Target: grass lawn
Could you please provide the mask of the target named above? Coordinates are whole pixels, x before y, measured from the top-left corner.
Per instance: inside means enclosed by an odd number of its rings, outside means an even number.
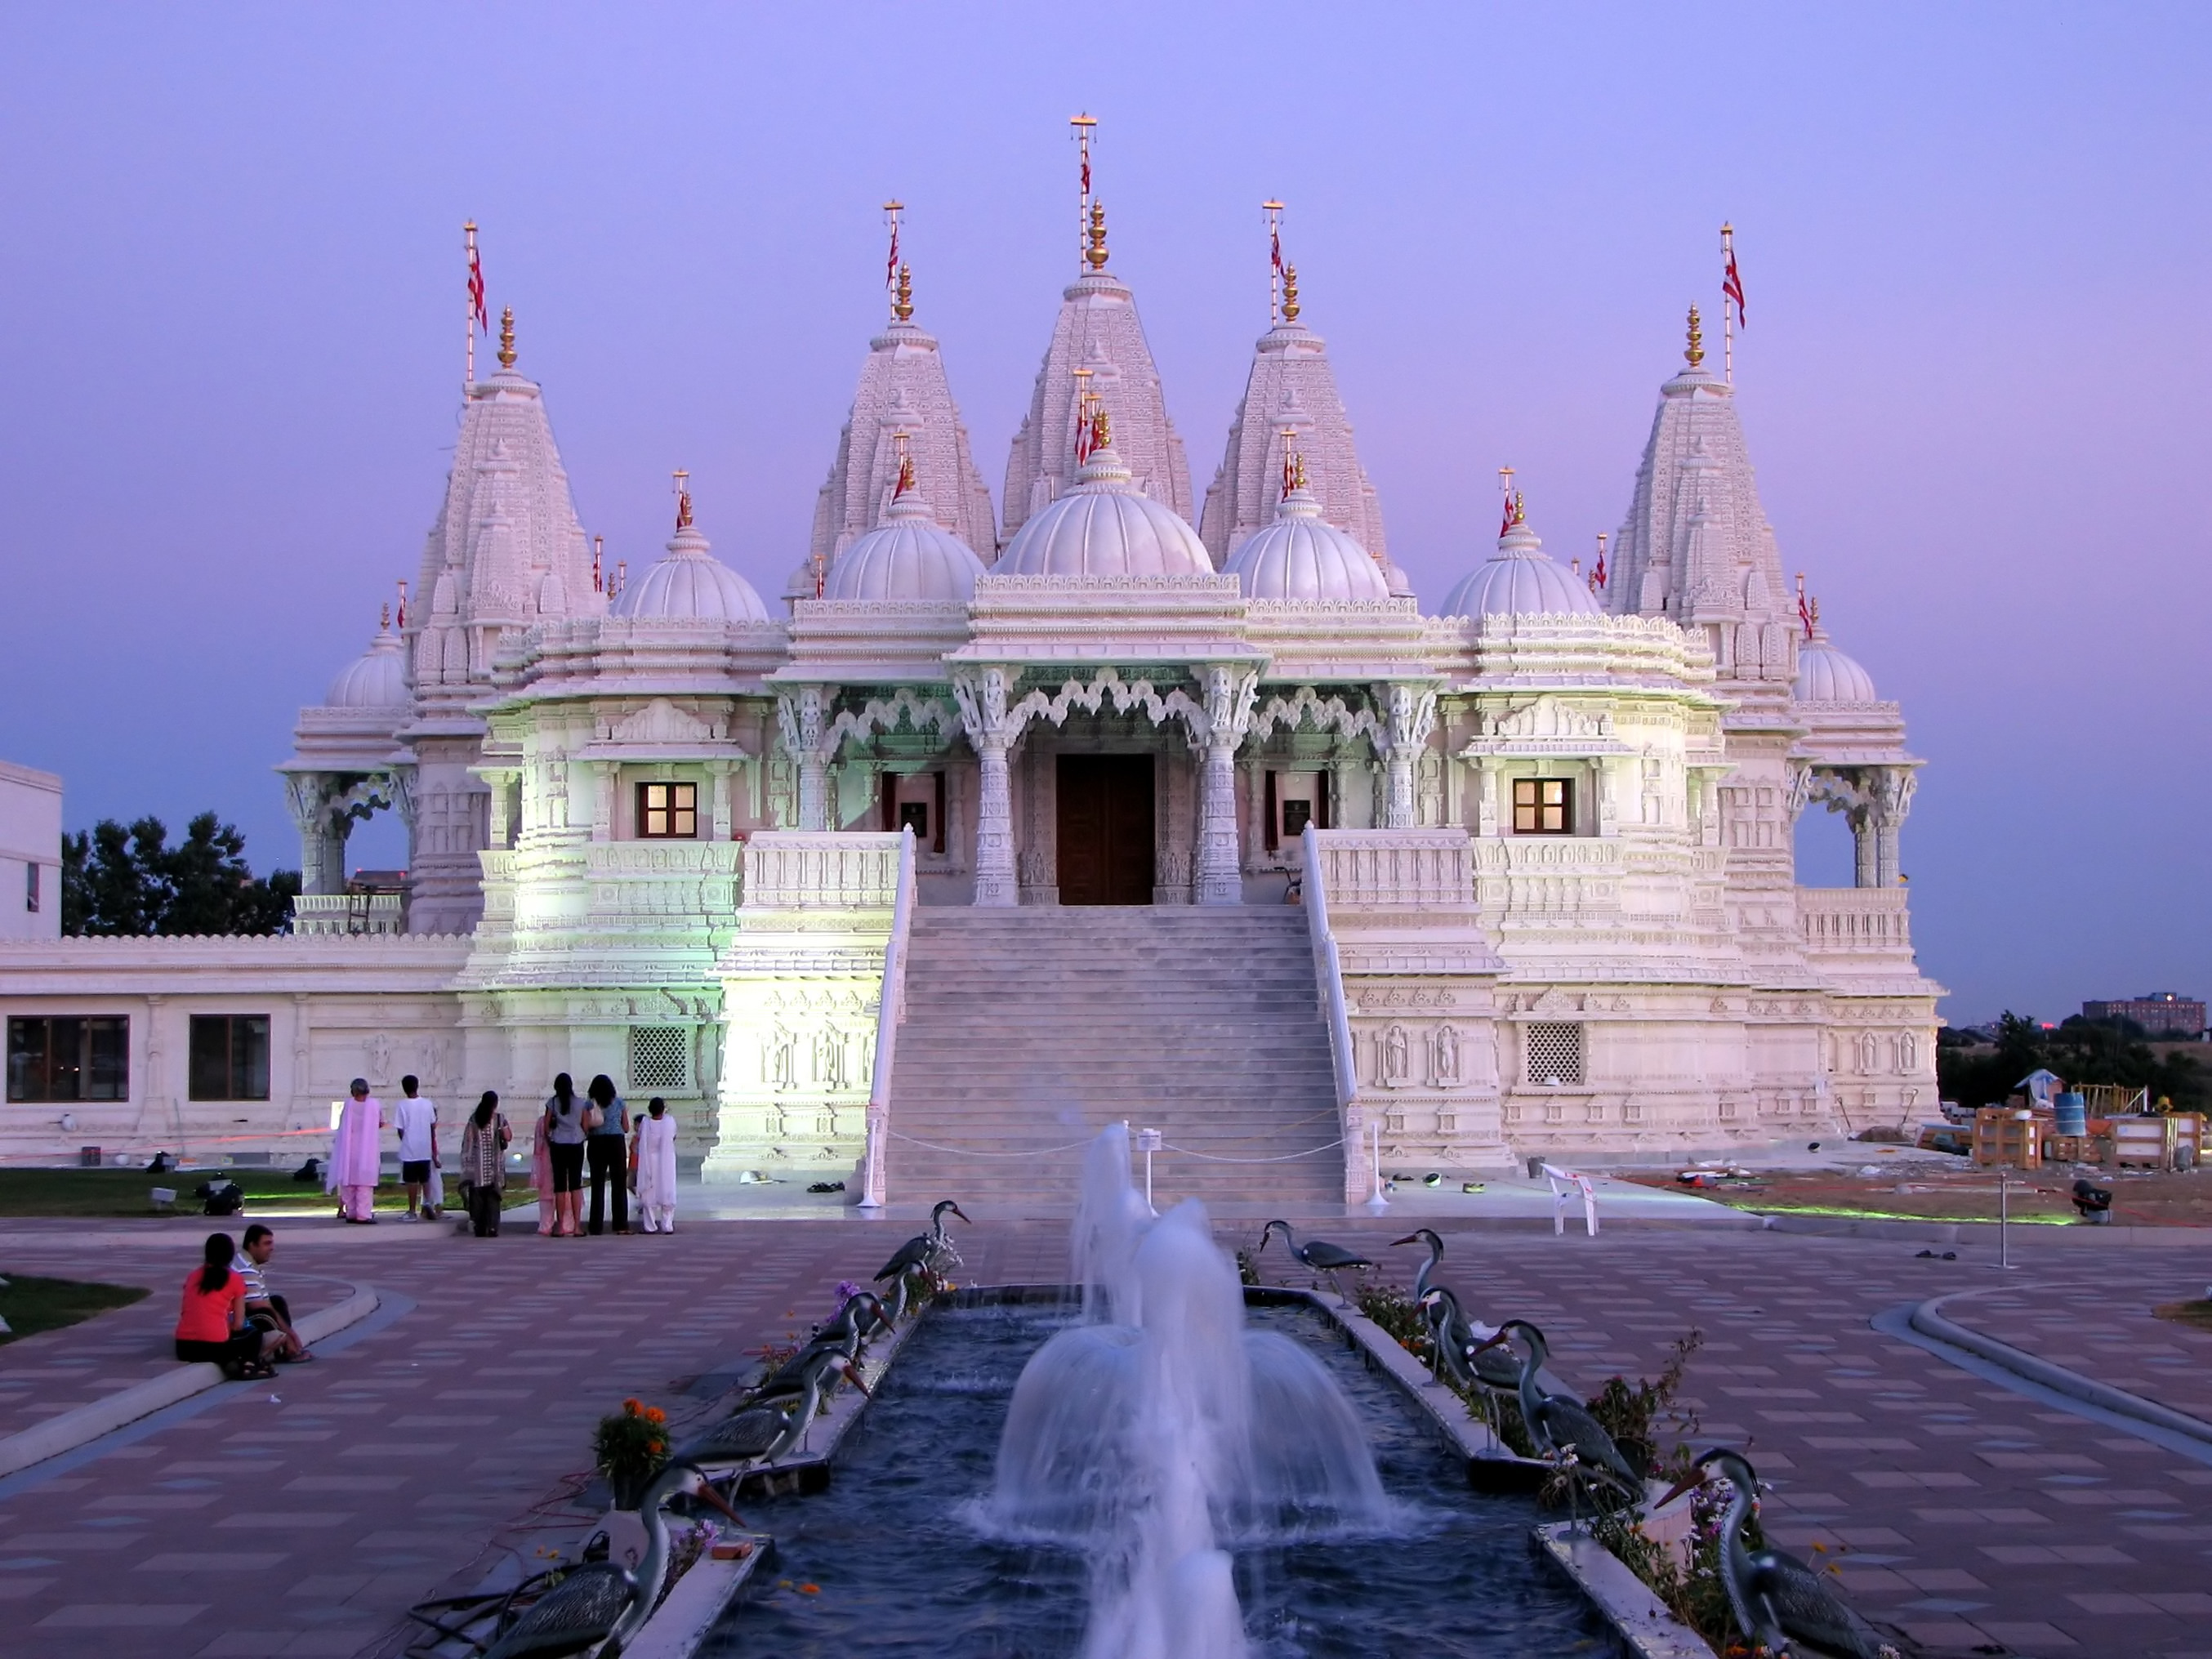
[[[149,1194],[156,1186],[177,1192],[174,1215],[180,1222],[227,1225],[232,1231],[259,1216],[284,1212],[329,1214],[335,1206],[317,1182],[293,1182],[289,1170],[251,1168],[176,1170],[156,1175],[144,1169],[0,1169],[0,1217],[146,1218],[155,1214]],[[226,1179],[236,1181],[246,1195],[245,1218],[205,1218],[191,1192],[204,1182]],[[380,1213],[405,1209],[405,1190],[395,1179],[386,1179],[378,1189],[375,1208]],[[536,1195],[532,1188],[510,1184],[503,1192],[503,1209],[533,1201]],[[459,1187],[447,1182],[448,1213],[459,1213]]]
[[[1996,1221],[2000,1212],[1997,1170],[1976,1169],[1960,1160],[1953,1167],[1917,1165],[1883,1169],[1877,1176],[1859,1176],[1846,1170],[1779,1170],[1695,1189],[1698,1195],[1737,1208],[1776,1214],[1790,1213],[1945,1221]],[[2203,1171],[2120,1174],[2113,1171],[2068,1167],[2013,1174],[2008,1192],[2008,1217],[2016,1224],[2073,1224],[2076,1218],[2069,1194],[2077,1173],[2115,1194],[2114,1224],[2163,1226],[2212,1226],[2212,1175]],[[1674,1192],[1687,1190],[1663,1174],[1636,1173],[1623,1178]]]
[[[144,1288],[9,1274],[4,1289],[0,1289],[0,1317],[6,1319],[9,1332],[0,1335],[0,1346],[27,1335],[70,1326],[99,1314],[134,1304],[149,1294]]]

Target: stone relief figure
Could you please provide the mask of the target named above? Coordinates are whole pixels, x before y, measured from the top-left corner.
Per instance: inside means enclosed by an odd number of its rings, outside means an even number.
[[[847,1087],[847,1047],[844,1034],[834,1028],[826,1028],[815,1036],[815,1074],[819,1085],[830,1090],[842,1090]]]
[[[381,1085],[390,1081],[392,1043],[388,1035],[380,1032],[365,1040],[363,1045],[368,1075],[373,1082]]]
[[[779,1024],[774,1028],[763,1054],[765,1080],[771,1088],[781,1091],[795,1090],[799,1085],[797,1073],[797,1035]]]
[[[1383,1034],[1378,1042],[1378,1062],[1379,1079],[1385,1088],[1405,1087],[1410,1080],[1410,1042],[1407,1032],[1401,1024],[1393,1024]]]
[[[1862,1033],[1856,1042],[1857,1068],[1862,1074],[1870,1074],[1878,1069],[1879,1062],[1879,1042],[1873,1032]]]
[[[1899,1071],[1907,1073],[1916,1072],[1919,1066],[1917,1036],[1909,1031],[1899,1036],[1898,1042]]]
[[[1434,1087],[1455,1087],[1461,1081],[1461,1058],[1459,1037],[1455,1027],[1447,1024],[1437,1027],[1429,1038],[1431,1078]]]

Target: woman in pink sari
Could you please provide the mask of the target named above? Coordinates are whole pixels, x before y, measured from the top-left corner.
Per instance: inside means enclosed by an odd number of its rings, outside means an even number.
[[[558,1211],[554,1196],[547,1115],[541,1111],[535,1121],[532,1155],[532,1185],[536,1192],[538,1214],[537,1230],[541,1236],[553,1236]]]

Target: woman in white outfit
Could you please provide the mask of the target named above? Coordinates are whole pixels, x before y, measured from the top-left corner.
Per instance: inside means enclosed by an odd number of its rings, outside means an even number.
[[[636,1195],[644,1232],[673,1233],[674,1227],[677,1167],[675,1146],[676,1121],[662,1097],[655,1097],[649,1101],[647,1114],[636,1120],[631,1160],[631,1186]]]

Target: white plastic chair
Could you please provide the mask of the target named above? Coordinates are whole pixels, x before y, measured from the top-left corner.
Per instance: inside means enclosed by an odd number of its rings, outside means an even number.
[[[1553,1202],[1555,1237],[1564,1235],[1565,1210],[1571,1193],[1579,1189],[1588,1236],[1595,1237],[1600,1230],[1596,1196],[1592,1179],[1581,1173],[1545,1163],[1541,1170],[1550,1183]]]

